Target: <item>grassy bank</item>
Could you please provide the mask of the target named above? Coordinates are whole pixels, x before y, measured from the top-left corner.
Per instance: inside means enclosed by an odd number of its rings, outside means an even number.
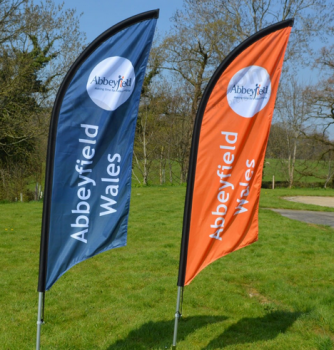
[[[285,218],[264,208],[293,206],[314,210],[314,206],[303,205],[286,201],[279,198],[286,195],[334,195],[334,190],[264,190],[261,195],[259,242],[218,260],[201,272],[184,292],[183,317],[179,324],[178,349],[257,349],[332,349],[334,342],[334,230],[323,226],[310,225]],[[127,247],[117,249],[101,254],[74,267],[59,280],[46,295],[45,324],[42,328],[41,349],[113,350],[118,349],[169,349],[172,342],[176,294],[176,285],[185,187],[161,187],[133,188],[130,215]],[[0,247],[0,261],[2,268],[0,283],[1,312],[0,317],[0,339],[1,349],[19,350],[34,349],[36,333],[37,303],[37,281],[42,203],[31,203],[0,204],[0,231],[2,243]]]

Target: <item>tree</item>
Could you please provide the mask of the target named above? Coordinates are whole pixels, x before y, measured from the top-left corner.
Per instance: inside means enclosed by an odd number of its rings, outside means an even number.
[[[145,185],[153,182],[154,178],[159,177],[160,184],[167,182],[172,183],[176,181],[183,183],[186,178],[187,163],[189,154],[188,136],[191,128],[187,117],[189,110],[183,96],[176,91],[164,80],[155,83],[146,88],[145,80],[143,87],[143,92],[140,103],[136,131],[134,150],[134,176],[137,181]],[[179,170],[176,170],[175,164],[179,166]]]
[[[301,163],[297,172],[303,176],[314,177],[324,181],[324,188],[326,188],[328,184],[332,179],[334,174],[333,163],[333,145],[327,135],[323,135],[321,132],[314,131],[305,135],[301,148],[303,149],[302,156],[304,160]]]
[[[331,32],[334,21],[334,4],[317,0],[237,0],[233,1],[223,0],[184,0],[182,10],[176,12],[172,20],[173,25],[171,30],[161,43],[160,47],[165,53],[165,59],[162,68],[171,76],[170,81],[189,104],[188,123],[193,125],[199,104],[205,87],[213,72],[224,58],[240,43],[255,32],[269,25],[288,18],[295,17],[295,22],[287,52],[286,60],[289,64],[284,66],[285,71],[289,67],[299,67],[302,62],[307,63],[306,55],[311,53],[311,42],[316,39],[325,40]],[[188,142],[189,148],[193,127],[189,127]]]
[[[333,57],[334,51],[334,45],[322,47],[315,61],[315,65],[321,73],[318,83],[308,86],[306,90],[306,94],[311,110],[310,114],[312,119],[312,123],[317,126],[317,131],[310,135],[308,135],[308,139],[315,143],[322,145],[322,149],[319,153],[319,159],[328,162],[328,170],[325,183],[325,188],[333,176],[333,168],[332,164],[333,160],[334,143],[333,138],[334,112],[334,61]]]
[[[40,165],[45,156],[45,149],[41,149],[40,145],[45,143],[52,103],[61,79],[83,47],[84,36],[80,33],[78,21],[74,10],[63,10],[63,6],[55,6],[51,0],[48,0],[36,6],[32,1],[13,1],[5,0],[1,2],[0,21],[0,174],[2,187],[9,188],[9,179],[13,177],[12,171],[24,178],[34,173],[37,168],[40,175]]]
[[[266,153],[266,159],[285,159],[285,158],[288,153],[288,149],[286,141],[286,130],[283,124],[279,121],[278,121],[274,123],[273,123],[270,129],[270,133],[267,146]]]
[[[286,60],[295,61],[299,65],[304,53],[309,53],[312,39],[319,38],[323,40],[330,35],[334,20],[334,4],[317,0],[238,0],[232,1],[210,0],[183,0],[183,10],[177,11],[172,20],[173,24],[171,31],[162,42],[161,47],[165,50],[166,58],[164,68],[174,72],[183,80],[180,86],[189,85],[185,91],[190,92],[192,105],[191,112],[193,119],[204,88],[213,71],[233,48],[252,34],[265,27],[281,20],[294,17],[295,21],[294,29],[291,37]]]
[[[157,142],[159,142],[158,150],[159,148],[160,166],[160,173],[166,173],[166,167],[168,164],[169,182],[172,183],[176,178],[181,184],[186,181],[190,146],[190,141],[189,134],[191,134],[192,129],[192,125],[189,121],[190,108],[189,107],[188,102],[183,95],[171,88],[169,84],[166,82],[159,87],[156,102],[160,105],[165,106],[159,118],[159,129]],[[174,165],[178,165],[178,172],[176,169]],[[166,160],[161,160],[163,156]]]
[[[315,63],[322,73],[321,82],[307,88],[306,92],[310,105],[312,105],[312,116],[318,125],[318,129],[321,130],[324,136],[334,124],[334,61],[333,57],[334,51],[334,45],[332,46],[322,48],[319,55]]]
[[[149,169],[154,157],[151,156],[152,151],[149,146],[156,127],[154,127],[156,113],[160,113],[154,109],[154,103],[152,103],[153,97],[151,89],[152,80],[159,74],[159,67],[161,59],[159,50],[156,47],[151,50],[150,58],[148,64],[148,71],[145,76],[141,93],[141,99],[139,107],[135,138],[134,151],[134,156],[135,164],[140,173],[141,173],[143,185],[147,185],[148,181]],[[139,182],[141,181],[136,177]]]
[[[286,150],[287,152],[283,160],[286,163],[287,177],[290,189],[293,184],[296,167],[297,149],[306,132],[306,125],[309,115],[309,107],[306,100],[302,86],[292,77],[289,81],[282,83],[280,91],[276,104],[276,110],[280,121],[285,131],[286,143]]]
[[[16,38],[22,27],[22,23],[20,21],[20,16],[21,12],[20,10],[22,5],[26,3],[26,0],[0,0],[0,46],[4,43],[13,38]]]
[[[213,72],[220,62],[229,52],[234,45],[237,39],[234,33],[233,27],[229,25],[230,19],[229,13],[218,11],[214,8],[214,1],[198,0],[184,0],[184,11],[177,11],[172,20],[173,24],[171,31],[162,42],[161,46],[165,52],[165,62],[164,69],[174,72],[179,77],[173,81],[176,89],[187,96],[190,104],[190,120],[194,122],[199,102],[206,84]]]
[[[250,35],[267,26],[274,23],[291,18],[295,19],[294,27],[289,40],[290,41],[286,55],[285,60],[298,65],[302,62],[309,62],[310,55],[313,51],[311,47],[315,40],[322,41],[326,40],[332,34],[332,30],[334,18],[334,5],[332,1],[314,0],[249,0],[221,1],[217,0],[217,5],[220,11],[226,11],[234,18],[235,28],[239,38],[243,40]]]

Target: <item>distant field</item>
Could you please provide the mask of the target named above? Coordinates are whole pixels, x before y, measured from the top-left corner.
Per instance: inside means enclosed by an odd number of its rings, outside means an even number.
[[[324,183],[328,172],[328,162],[305,161],[297,160],[296,163],[296,169],[294,175],[295,182],[316,183],[320,182]],[[161,170],[159,161],[152,162],[150,166],[148,180],[150,184],[160,184],[160,179],[165,184],[180,184],[180,167],[178,163],[172,162],[170,166],[167,162],[162,172]],[[287,162],[279,159],[266,159],[264,164],[263,177],[263,181],[272,181],[273,176],[275,176],[275,181],[287,181],[288,177],[287,166]],[[142,176],[137,166],[134,163],[133,172],[133,184],[138,185],[142,180]],[[318,176],[301,176],[300,171],[306,171],[311,172]]]
[[[161,185],[159,184],[178,186],[181,184],[181,175],[180,166],[177,162],[173,161],[170,164],[167,160],[163,167],[157,159],[149,165],[148,180],[148,185]],[[274,175],[275,177],[275,181],[287,181],[286,164],[284,161],[276,159],[266,159],[265,161],[263,173],[263,181],[271,183]],[[318,186],[320,182],[322,187],[325,180],[324,180],[328,171],[328,164],[324,162],[309,162],[308,166],[318,173],[319,178],[312,176],[305,177],[299,175],[297,171],[295,173],[295,182],[310,183],[314,183]],[[132,179],[132,185],[135,187],[141,187],[143,184],[143,176],[135,161],[133,164]],[[33,192],[35,191],[36,181],[31,177],[27,182],[27,188],[31,193],[30,197],[33,197]],[[301,161],[297,161],[296,169],[301,169],[306,165]],[[38,185],[44,188],[44,177]],[[24,195],[24,200],[27,201],[28,199],[26,195]],[[186,185],[184,177],[182,185]],[[142,162],[140,162],[140,166],[142,167]],[[45,166],[43,163],[43,170]]]
[[[260,225],[258,242],[218,260],[202,271],[184,291],[183,317],[179,323],[178,350],[197,350],[204,349],[249,350],[279,349],[328,350],[334,347],[334,230],[327,227],[307,224],[291,220],[269,210],[260,209],[259,218]],[[103,253],[76,266],[68,272],[46,293],[45,324],[42,328],[41,349],[50,350],[63,350],[170,349],[172,342],[176,294],[176,287],[185,187],[179,186],[133,188],[128,233],[128,246]],[[0,348],[6,350],[28,350],[35,348],[37,309],[37,283],[41,213],[43,205],[39,202],[0,204],[0,262],[2,269],[0,284]],[[262,190],[260,204],[261,208],[274,207],[299,208],[314,210],[314,206],[303,205],[286,201],[279,198],[288,195],[334,195],[334,190],[296,190]]]
[[[167,159],[163,165],[159,160],[155,160],[149,163],[148,170],[148,182],[150,185],[169,184],[179,185],[181,182],[181,170],[180,166],[177,162],[173,161],[169,162]],[[143,176],[141,171],[143,170],[143,166],[142,162],[139,162],[139,166],[135,161],[133,161],[132,182],[135,186],[141,185],[143,182]],[[185,182],[185,179],[182,180]]]
[[[325,182],[326,177],[328,172],[328,163],[323,161],[319,162],[315,161],[307,161],[297,160],[295,165],[296,169],[294,173],[294,180],[301,182]],[[263,181],[271,181],[274,175],[276,181],[287,181],[288,178],[287,163],[286,161],[277,159],[265,159],[264,168],[264,172]],[[318,176],[302,176],[298,171],[299,169],[299,172],[308,170],[306,171],[312,172]]]

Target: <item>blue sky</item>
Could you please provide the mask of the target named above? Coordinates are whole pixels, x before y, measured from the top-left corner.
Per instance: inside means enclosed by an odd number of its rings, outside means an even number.
[[[86,33],[88,42],[93,41],[96,37],[109,28],[119,22],[129,17],[149,10],[160,9],[160,15],[157,23],[157,27],[160,33],[163,34],[169,29],[171,23],[170,20],[176,10],[182,8],[183,0],[94,0],[64,0],[65,4],[64,8],[74,8],[77,10],[77,14],[84,13],[80,19],[81,30]],[[53,0],[57,4],[61,4],[63,0]]]
[[[183,0],[94,0],[52,0],[57,4],[65,3],[64,8],[75,8],[78,14],[82,13],[82,17],[80,19],[80,26],[82,31],[86,33],[88,43],[92,42],[97,37],[106,30],[119,22],[130,17],[149,10],[160,9],[160,15],[157,24],[158,31],[162,37],[171,26],[171,18],[175,13],[177,9],[182,9],[183,4]],[[305,81],[305,76],[313,79],[317,79],[316,73],[308,69],[307,75],[303,74],[305,70],[301,70],[300,78]],[[304,83],[309,83],[312,81],[307,81]]]
[[[174,15],[177,9],[182,9],[183,0],[94,0],[53,0],[56,4],[60,4],[64,1],[65,3],[64,8],[75,8],[78,14],[83,13],[80,19],[80,26],[82,31],[86,33],[87,39],[87,43],[89,43],[106,30],[117,23],[125,19],[143,12],[156,9],[160,9],[160,15],[157,24],[158,31],[162,36],[168,31],[171,26],[170,18]],[[304,81],[306,76],[308,80],[304,83],[311,83],[310,79],[317,79],[317,72],[308,67],[300,70],[299,74],[302,81]],[[330,133],[334,138],[334,126]]]

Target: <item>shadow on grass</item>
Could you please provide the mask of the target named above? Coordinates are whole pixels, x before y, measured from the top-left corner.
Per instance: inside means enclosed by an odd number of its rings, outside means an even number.
[[[229,327],[220,335],[209,343],[203,350],[216,349],[221,349],[228,346],[238,344],[253,343],[259,341],[271,340],[275,338],[280,334],[286,332],[289,327],[301,316],[302,312],[290,312],[277,311],[269,313],[263,317],[253,318],[244,318]]]
[[[107,350],[122,349],[136,350],[145,349],[171,349],[174,327],[174,320],[169,321],[149,322],[144,324],[139,328],[130,332],[128,336],[124,339],[120,340],[108,347]],[[178,333],[178,341],[182,340],[195,331],[200,328],[208,325],[226,320],[228,317],[220,316],[196,316],[192,317],[182,317],[179,322]]]
[[[275,311],[269,313],[263,317],[251,318],[244,318],[229,327],[222,333],[208,344],[203,350],[216,349],[220,349],[232,345],[251,343],[259,341],[271,340],[275,338],[280,334],[286,332],[289,327],[301,316],[302,312],[291,312]],[[146,323],[139,328],[130,332],[126,338],[118,341],[110,346],[106,350],[124,349],[122,350],[159,349],[171,349],[174,326],[174,320],[169,321],[151,322]],[[178,342],[183,340],[190,334],[201,328],[209,325],[227,320],[226,316],[196,316],[182,318],[179,323],[178,332]]]

